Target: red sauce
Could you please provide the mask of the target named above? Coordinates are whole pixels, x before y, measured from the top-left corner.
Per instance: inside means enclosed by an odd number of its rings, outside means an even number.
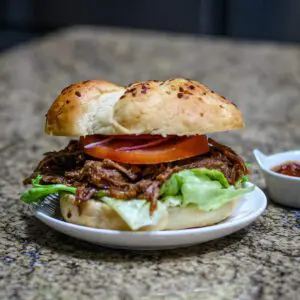
[[[289,161],[285,163],[284,163],[273,168],[272,169],[274,172],[289,176],[300,177],[300,161]]]

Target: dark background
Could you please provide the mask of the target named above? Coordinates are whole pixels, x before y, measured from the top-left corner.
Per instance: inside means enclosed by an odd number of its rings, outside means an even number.
[[[294,0],[110,0],[106,1],[98,0],[0,0],[0,50],[1,50],[29,39],[43,35],[58,28],[72,25],[85,24],[170,31],[196,34],[225,36],[234,38],[274,40],[288,42],[300,42],[300,0]]]

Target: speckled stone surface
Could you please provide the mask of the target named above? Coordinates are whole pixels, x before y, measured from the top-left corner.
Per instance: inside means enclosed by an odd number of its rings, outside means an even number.
[[[247,127],[244,131],[218,134],[219,139],[235,148],[249,161],[253,162],[252,149],[257,147],[267,153],[300,148],[300,46],[240,42],[225,40],[217,40],[167,34],[123,31],[85,27],[69,29],[8,51],[0,56],[0,204],[0,252],[1,256],[0,275],[0,299],[209,299],[300,299],[300,212],[270,203],[264,215],[247,228],[225,238],[185,249],[149,252],[137,252],[107,249],[76,240],[53,231],[33,217],[29,209],[18,200],[19,195],[24,189],[21,182],[39,160],[43,152],[64,146],[66,138],[51,138],[43,135],[43,118],[52,100],[62,88],[76,81],[101,77],[122,84],[145,79],[164,79],[181,76],[199,80],[239,105],[245,116]],[[252,181],[264,189],[264,182],[254,163]]]

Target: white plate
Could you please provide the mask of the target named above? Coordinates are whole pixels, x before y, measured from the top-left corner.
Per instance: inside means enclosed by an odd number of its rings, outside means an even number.
[[[73,237],[104,246],[116,248],[148,250],[184,247],[205,242],[223,237],[239,230],[245,227],[251,223],[262,214],[266,207],[267,201],[265,194],[256,186],[254,191],[242,197],[231,217],[220,223],[215,225],[201,228],[167,231],[137,232],[128,232],[112,230],[90,228],[69,223],[53,218],[41,212],[36,212],[36,217],[46,224],[56,230]]]

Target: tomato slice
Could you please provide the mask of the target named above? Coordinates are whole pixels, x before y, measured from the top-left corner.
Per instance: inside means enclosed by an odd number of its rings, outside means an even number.
[[[85,153],[93,157],[101,159],[110,159],[118,162],[132,164],[154,164],[174,161],[192,157],[201,154],[208,152],[209,149],[206,135],[201,135],[189,137],[170,136],[166,137],[146,135],[138,136],[125,136],[127,135],[116,136],[90,135],[80,138]]]

